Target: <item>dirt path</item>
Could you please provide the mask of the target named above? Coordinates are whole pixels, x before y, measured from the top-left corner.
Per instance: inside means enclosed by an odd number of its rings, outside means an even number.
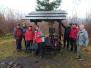
[[[7,57],[6,59],[0,60],[0,64],[2,65],[2,63],[7,64],[5,65],[12,63],[15,65],[17,65],[17,64],[22,66],[24,68],[91,68],[91,55],[88,55],[86,59],[87,60],[81,61],[77,61],[79,60],[75,59],[75,55],[74,57],[75,54],[69,52],[64,51],[63,53],[59,53],[59,54],[52,56],[54,55],[47,55],[42,59],[37,56],[34,55],[25,57],[15,57],[17,58]],[[69,55],[67,54],[69,53]]]

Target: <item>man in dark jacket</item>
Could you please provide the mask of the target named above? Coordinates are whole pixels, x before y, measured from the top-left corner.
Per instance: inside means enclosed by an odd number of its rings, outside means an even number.
[[[22,41],[22,29],[20,28],[20,24],[18,24],[14,30],[14,36],[16,40],[16,48],[18,51],[22,49],[21,43]]]
[[[70,40],[69,36],[70,32],[70,26],[66,26],[68,27],[65,27],[64,34],[64,49],[65,47],[69,48]]]

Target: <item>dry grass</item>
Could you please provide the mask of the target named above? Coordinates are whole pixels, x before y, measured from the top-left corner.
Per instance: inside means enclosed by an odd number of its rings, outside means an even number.
[[[52,55],[53,56],[50,55],[48,56],[51,56],[51,58],[47,58],[40,60],[41,61],[37,64],[34,64],[39,67],[37,68],[91,68],[91,46],[89,46],[85,49],[86,55],[86,60],[84,61],[78,61],[76,58],[75,60],[76,54],[74,54],[74,53],[69,51],[65,49],[62,49],[62,52],[61,52],[56,55]],[[7,57],[17,58],[20,57],[31,57],[29,58],[35,57],[36,58],[34,55],[33,57],[31,53],[25,53],[24,51],[20,52],[17,52],[15,48],[16,48],[15,44],[15,40],[11,38],[7,39],[1,39],[0,42],[0,59],[7,59]],[[37,59],[39,59],[38,57]],[[32,61],[31,59],[30,61]]]

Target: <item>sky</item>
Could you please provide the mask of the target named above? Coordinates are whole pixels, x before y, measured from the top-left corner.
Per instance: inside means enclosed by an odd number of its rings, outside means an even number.
[[[91,5],[89,4],[91,4],[91,0],[62,0],[61,6],[57,9],[62,10],[64,10],[69,14],[66,16],[71,17],[78,16],[80,18],[85,18],[86,16],[86,12],[89,13],[90,13],[91,9]],[[36,5],[36,0],[0,0],[0,10],[2,11],[6,11],[7,8],[11,9],[13,12],[18,12],[22,14],[27,14],[31,12],[31,11],[35,11]]]

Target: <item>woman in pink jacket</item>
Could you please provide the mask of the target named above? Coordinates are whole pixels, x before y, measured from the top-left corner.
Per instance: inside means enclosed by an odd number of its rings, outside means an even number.
[[[43,51],[44,53],[43,49],[44,45],[43,47],[44,43],[44,36],[42,32],[41,30],[40,32],[39,26],[36,26],[34,34],[34,42],[38,44],[38,49],[36,50],[36,54],[37,54],[41,57],[43,57]]]

